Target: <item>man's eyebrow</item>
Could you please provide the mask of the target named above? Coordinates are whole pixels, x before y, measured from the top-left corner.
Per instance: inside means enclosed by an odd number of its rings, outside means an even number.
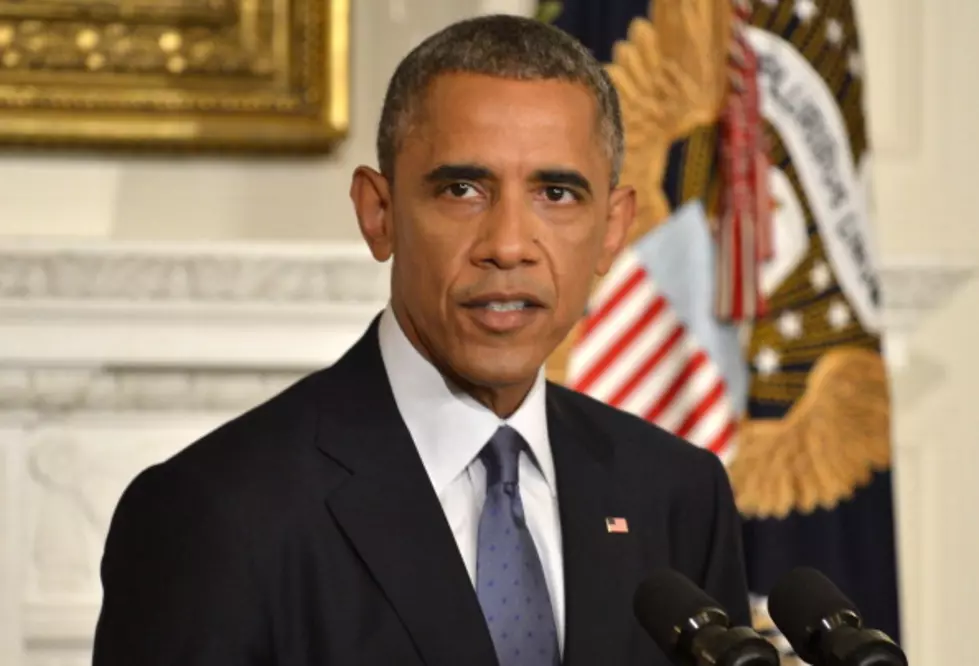
[[[443,164],[428,172],[424,177],[426,181],[436,183],[452,181],[476,181],[487,180],[493,178],[493,174],[488,168],[475,164]]]
[[[462,163],[458,164],[446,164],[440,165],[428,172],[424,177],[427,182],[440,183],[455,181],[470,181],[474,182],[494,179],[495,175],[489,168],[476,164]],[[531,180],[538,183],[555,186],[565,186],[575,188],[591,194],[592,187],[588,179],[581,173],[572,169],[549,168],[535,170],[531,175]]]
[[[588,194],[592,194],[592,188],[590,183],[586,177],[578,171],[563,169],[541,169],[536,171],[532,175],[532,179],[537,182],[549,185],[564,186],[573,187],[582,190]]]

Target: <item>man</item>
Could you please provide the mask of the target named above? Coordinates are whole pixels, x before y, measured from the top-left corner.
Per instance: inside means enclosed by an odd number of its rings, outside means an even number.
[[[358,167],[350,190],[363,236],[379,262],[393,257],[390,305],[343,358],[138,477],[126,491],[114,516],[103,563],[104,603],[95,640],[95,666],[269,666],[566,664],[576,666],[667,663],[631,615],[636,585],[655,567],[673,566],[716,597],[741,624],[749,622],[738,521],[724,470],[715,457],[640,420],[543,380],[542,364],[582,314],[594,275],[607,272],[633,218],[634,192],[615,185],[624,146],[616,94],[599,64],[574,40],[549,26],[513,17],[484,17],[453,25],[424,42],[403,60],[390,83],[377,138],[380,171]]]

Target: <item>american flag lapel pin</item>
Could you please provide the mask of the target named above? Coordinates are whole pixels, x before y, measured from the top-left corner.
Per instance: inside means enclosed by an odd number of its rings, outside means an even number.
[[[606,527],[608,533],[628,533],[629,529],[627,520],[622,517],[606,517]]]

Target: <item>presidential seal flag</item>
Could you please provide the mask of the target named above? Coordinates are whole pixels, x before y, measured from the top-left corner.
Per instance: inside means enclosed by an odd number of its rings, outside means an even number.
[[[897,638],[899,630],[890,462],[890,400],[880,341],[880,294],[871,229],[870,160],[864,109],[864,70],[852,0],[661,0],[639,3],[572,0],[540,3],[541,17],[577,36],[604,61],[620,95],[628,147],[621,181],[638,189],[639,214],[630,245],[608,276],[598,282],[584,319],[549,362],[550,377],[643,417],[723,456],[744,520],[747,567],[758,625],[789,653],[766,615],[766,597],[777,579],[794,566],[810,565],[826,573],[861,607],[867,623]]]
[[[777,204],[776,253],[769,273],[770,313],[754,324],[747,356],[751,375],[747,416],[739,432],[741,447],[729,470],[744,518],[750,585],[758,595],[757,613],[764,622],[764,598],[778,577],[792,566],[812,565],[830,576],[862,608],[867,624],[899,638],[898,591],[890,462],[890,405],[887,374],[881,354],[881,298],[871,226],[871,158],[864,107],[864,69],[856,18],[851,0],[758,0],[754,4],[746,36],[758,58],[761,111],[766,124],[772,165],[772,195]]]

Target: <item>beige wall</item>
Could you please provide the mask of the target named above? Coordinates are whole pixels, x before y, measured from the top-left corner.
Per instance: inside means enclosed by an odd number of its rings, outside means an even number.
[[[0,235],[56,235],[145,239],[297,239],[354,240],[357,235],[347,196],[350,171],[361,162],[373,163],[374,128],[386,82],[398,59],[423,36],[455,19],[481,11],[519,11],[533,5],[533,0],[356,0],[354,7],[352,134],[332,157],[305,161],[276,160],[240,161],[99,158],[24,154],[0,155]],[[878,151],[877,169],[879,241],[884,258],[920,253],[979,257],[979,234],[974,233],[973,211],[979,208],[979,194],[970,168],[979,145],[979,129],[971,119],[979,102],[970,71],[972,60],[962,51],[977,48],[974,36],[979,29],[979,4],[957,0],[933,0],[927,13],[921,0],[857,0],[862,13],[868,64],[873,133]]]
[[[979,592],[975,563],[979,558],[979,527],[974,514],[979,502],[978,416],[975,407],[979,327],[979,286],[973,269],[971,281],[958,289],[936,289],[945,297],[934,314],[914,318],[917,330],[908,335],[890,333],[893,376],[896,486],[905,641],[911,664],[977,663],[977,656],[968,634],[977,617],[974,600]],[[979,100],[972,63],[979,57],[979,2],[957,0],[858,0],[863,22],[876,159],[877,225],[885,262],[951,267],[979,263],[979,235],[976,222],[979,191],[974,177],[979,134],[975,121]],[[916,292],[937,291],[912,278],[886,295],[889,300],[914,301]]]
[[[309,239],[346,240],[358,237],[348,198],[349,176],[356,164],[374,163],[373,144],[376,123],[387,80],[400,58],[423,37],[455,20],[502,3],[498,0],[483,7],[479,0],[354,0],[353,5],[351,136],[330,158],[298,161],[283,160],[214,160],[130,159],[17,154],[0,156],[0,236],[23,235],[114,237],[129,239]]]
[[[974,121],[979,101],[973,62],[979,51],[979,3],[960,0],[876,0],[856,0],[862,21],[872,133],[876,150],[877,227],[884,257],[938,253],[951,257],[979,257],[979,235],[976,230],[979,189],[975,184],[974,165],[979,144],[979,128]]]

